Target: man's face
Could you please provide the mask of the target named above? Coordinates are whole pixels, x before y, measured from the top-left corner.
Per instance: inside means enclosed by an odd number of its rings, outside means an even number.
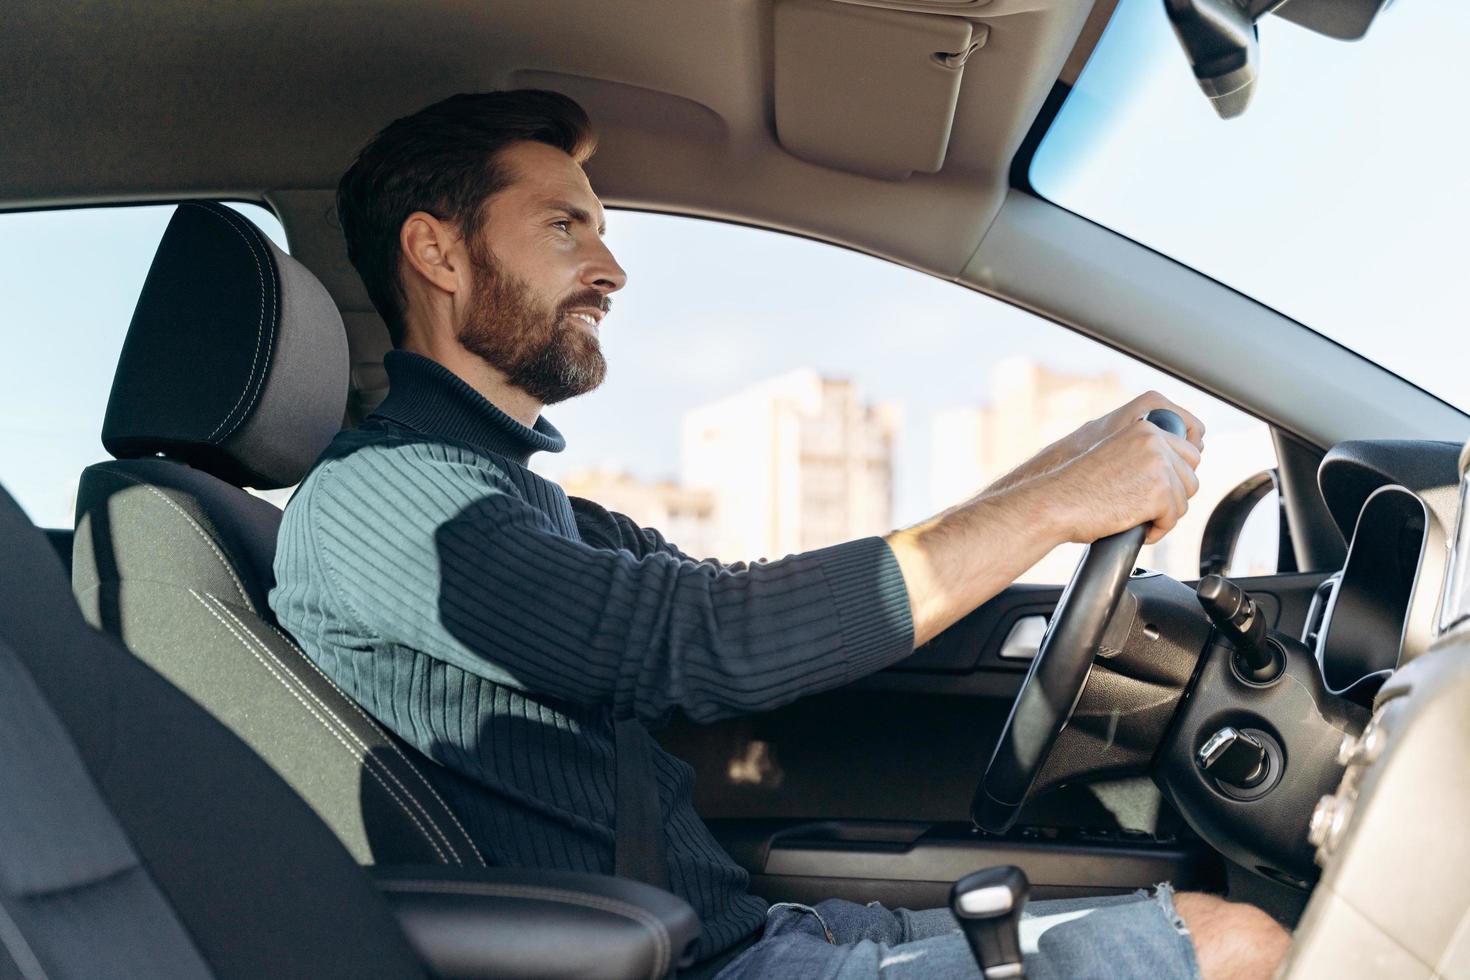
[[[475,275],[473,298],[457,338],[464,347],[504,373],[507,380],[543,404],[553,404],[597,388],[607,371],[598,336],[601,320],[610,307],[609,295],[623,286],[626,276],[602,241],[604,212],[581,167],[562,151],[540,143],[522,141],[503,150],[498,161],[510,172],[512,183],[489,200],[477,238],[467,244]]]

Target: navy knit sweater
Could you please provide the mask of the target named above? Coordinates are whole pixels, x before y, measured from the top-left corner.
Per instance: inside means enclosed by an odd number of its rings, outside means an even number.
[[[612,874],[614,805],[613,719],[634,716],[657,723],[678,709],[699,722],[777,707],[800,696],[842,685],[901,659],[912,650],[912,624],[902,575],[887,544],[875,537],[767,563],[731,565],[691,559],[652,531],[587,501],[575,499],[525,467],[532,451],[560,451],[564,440],[544,418],[532,430],[511,419],[443,366],[418,355],[395,351],[386,358],[391,394],[360,428],[340,433],[288,504],[282,525],[270,603],[280,621],[330,676],[387,727],[445,768],[434,779],[493,864]],[[693,906],[704,924],[697,955],[709,956],[755,931],[763,921],[765,903],[745,892],[749,876],[724,853],[692,809],[692,768],[655,747],[671,889]]]

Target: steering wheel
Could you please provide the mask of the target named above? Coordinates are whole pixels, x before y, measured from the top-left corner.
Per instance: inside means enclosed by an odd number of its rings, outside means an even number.
[[[1102,638],[1125,589],[1149,528],[1146,524],[1095,541],[1088,548],[1063,593],[1017,697],[972,804],[971,815],[976,827],[1001,834],[1013,825],[1060,733],[1069,721],[1082,692]],[[1173,412],[1161,409],[1149,413],[1147,421],[1181,438],[1187,433],[1183,421]]]

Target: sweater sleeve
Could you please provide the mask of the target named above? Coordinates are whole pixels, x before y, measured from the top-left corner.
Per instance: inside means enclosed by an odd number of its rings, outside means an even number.
[[[428,473],[407,479],[402,461],[389,454],[357,453],[351,478],[323,476],[315,492],[314,538],[334,591],[356,620],[386,642],[412,647],[492,682],[585,705],[611,704],[618,716],[657,721],[678,708],[697,721],[774,708],[798,697],[846,684],[911,653],[913,632],[906,590],[896,559],[881,538],[869,538],[768,563],[736,568],[692,561],[656,547],[641,551],[593,546],[558,535],[545,515],[481,470],[461,463],[431,461]]]

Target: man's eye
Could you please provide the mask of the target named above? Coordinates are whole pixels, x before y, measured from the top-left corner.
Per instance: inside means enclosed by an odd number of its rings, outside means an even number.
[[[569,219],[560,219],[553,222],[552,225],[562,231],[569,233],[570,231],[571,223]]]

